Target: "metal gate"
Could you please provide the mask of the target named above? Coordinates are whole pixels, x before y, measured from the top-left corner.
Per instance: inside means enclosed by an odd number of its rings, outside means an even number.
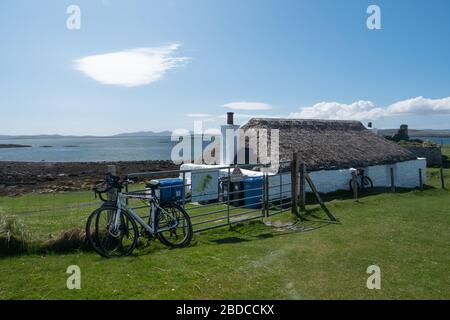
[[[178,177],[180,182],[176,185],[161,186],[158,194],[163,195],[165,189],[181,188],[182,192],[178,200],[188,213],[192,222],[194,232],[198,232],[271,216],[290,210],[291,184],[289,172],[280,172],[276,174],[268,174],[265,165],[240,165],[238,166],[225,166],[201,169],[178,170],[132,173],[128,173],[127,178],[132,180],[147,181],[157,178],[171,178]],[[193,191],[193,175],[207,174],[208,172],[219,176],[217,188],[211,193],[202,193],[202,197],[210,199],[206,201],[198,201],[199,197]],[[234,174],[238,170],[251,170],[256,173],[254,177],[245,177],[241,180]],[[146,192],[148,189],[136,188],[127,185],[126,192]],[[147,205],[132,205],[133,209],[146,211]]]

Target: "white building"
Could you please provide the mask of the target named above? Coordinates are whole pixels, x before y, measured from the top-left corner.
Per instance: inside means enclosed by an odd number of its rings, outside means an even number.
[[[246,163],[250,154],[257,154],[257,162],[261,162],[260,155],[268,150],[277,150],[277,157],[281,161],[291,160],[293,153],[297,154],[298,162],[305,164],[310,175],[319,192],[325,193],[349,189],[349,182],[355,169],[364,169],[364,174],[372,179],[374,187],[390,187],[392,182],[399,188],[415,188],[426,182],[426,159],[417,157],[406,149],[377,135],[364,127],[361,122],[353,121],[317,120],[293,119],[253,118],[241,127],[233,123],[233,113],[228,113],[227,125],[222,126],[221,131],[220,156],[220,166],[237,164],[238,160],[238,142],[241,134],[251,129],[258,132],[255,143],[246,142]],[[181,169],[196,169],[207,168],[214,169],[215,166],[184,164]],[[283,183],[290,183],[290,175],[288,171],[282,176]],[[244,175],[251,176],[263,174],[255,171],[244,171]],[[290,186],[287,185],[283,193],[290,195]],[[272,141],[277,143],[278,148],[272,148]],[[277,137],[272,133],[278,131]],[[421,171],[422,179],[418,176]],[[227,173],[222,170],[222,175]]]

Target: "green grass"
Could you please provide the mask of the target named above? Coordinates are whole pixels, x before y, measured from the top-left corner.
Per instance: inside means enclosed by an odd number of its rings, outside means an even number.
[[[71,193],[51,194],[29,194],[17,197],[0,197],[0,214],[16,216],[19,221],[25,223],[30,233],[37,239],[45,239],[52,235],[57,235],[64,230],[74,227],[83,227],[86,222],[88,213],[94,210],[99,204],[98,200],[96,201],[91,192],[69,192]],[[82,206],[78,203],[91,203],[90,205]]]
[[[186,249],[170,250],[156,243],[140,248],[133,257],[106,260],[93,253],[74,252],[70,254],[24,255],[0,259],[0,299],[7,299],[266,299],[450,299],[450,191],[439,189],[439,169],[428,169],[429,178],[427,183],[434,188],[391,194],[387,193],[365,197],[356,202],[350,199],[328,201],[327,205],[340,220],[341,224],[310,222],[297,223],[297,231],[269,227],[258,221],[242,224],[231,229],[223,228],[197,234],[192,245]],[[94,201],[89,193],[80,192],[51,195],[29,195],[12,198],[0,198],[0,214],[14,213],[40,238],[76,225],[83,226],[88,213],[92,208],[76,208],[46,212],[20,213],[31,206],[38,204],[44,208],[49,202],[56,208],[77,201]],[[73,263],[81,267],[82,290],[66,290],[67,267]],[[381,266],[382,290],[366,289],[367,267],[373,264]],[[292,221],[288,212],[273,217],[269,220]],[[450,169],[445,169],[446,183],[450,187]],[[310,205],[309,209],[323,217],[317,206]]]

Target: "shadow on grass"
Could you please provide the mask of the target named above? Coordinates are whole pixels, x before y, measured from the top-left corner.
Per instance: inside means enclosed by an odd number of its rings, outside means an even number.
[[[237,243],[246,242],[250,241],[250,240],[243,238],[236,237],[232,236],[233,237],[228,237],[220,239],[215,239],[210,241],[213,242],[217,244],[222,244]]]
[[[274,221],[252,221],[231,226],[209,231],[208,234],[202,234],[196,241],[200,244],[204,244],[209,245],[246,243],[256,241],[265,240],[294,233],[309,232],[328,226],[332,224],[336,224],[327,219],[321,217],[316,213],[321,209],[311,209],[306,212],[306,214],[303,214],[301,219],[294,219],[288,222]],[[273,215],[270,219],[276,219]]]

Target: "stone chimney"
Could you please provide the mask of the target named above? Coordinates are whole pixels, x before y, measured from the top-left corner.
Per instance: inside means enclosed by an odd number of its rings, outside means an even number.
[[[234,112],[227,112],[227,125],[233,125],[234,123]]]
[[[367,123],[367,129],[371,132],[377,135],[378,135],[378,129],[374,127],[373,122],[371,121]]]
[[[238,133],[239,125],[234,124],[234,112],[227,112],[227,124],[221,126],[220,152],[220,165],[229,165],[234,164],[235,160],[237,156],[238,142]]]

